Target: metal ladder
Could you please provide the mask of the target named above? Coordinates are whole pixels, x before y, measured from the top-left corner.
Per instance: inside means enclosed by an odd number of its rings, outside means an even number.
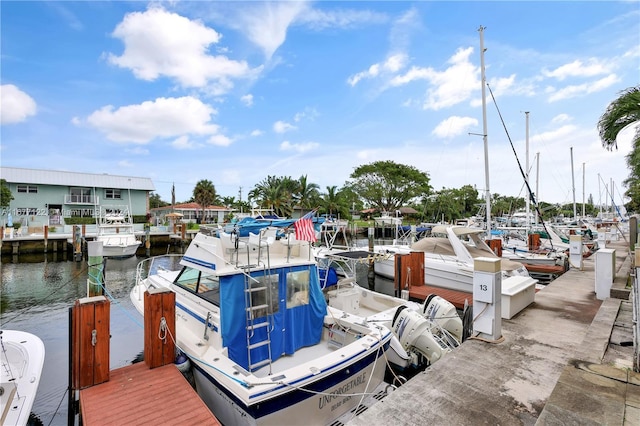
[[[269,374],[271,374],[272,357],[271,348],[272,315],[270,282],[266,282],[258,286],[251,285],[257,281],[250,275],[251,269],[247,268],[245,275],[245,308],[246,330],[246,337],[248,360],[248,369],[252,372],[266,365],[270,368]],[[252,360],[252,351],[267,345],[268,353],[268,358],[254,363]],[[266,335],[264,339],[251,343],[255,330],[266,328]],[[266,310],[266,321],[258,323],[256,323],[254,313],[262,309]],[[265,304],[253,305],[253,296],[259,294],[264,295]],[[255,270],[262,270],[264,279],[271,279],[270,268],[264,266]]]

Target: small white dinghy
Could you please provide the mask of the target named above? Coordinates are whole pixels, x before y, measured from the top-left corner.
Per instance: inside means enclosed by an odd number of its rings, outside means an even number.
[[[44,363],[45,353],[45,346],[40,338],[30,333],[14,330],[0,330],[1,377],[0,382],[1,417],[0,425],[27,425],[39,384]]]

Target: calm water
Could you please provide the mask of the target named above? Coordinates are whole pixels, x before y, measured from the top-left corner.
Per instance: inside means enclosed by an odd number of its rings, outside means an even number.
[[[2,328],[21,330],[37,335],[43,340],[46,352],[44,367],[32,413],[45,425],[67,425],[69,345],[69,310],[79,298],[85,297],[88,274],[86,259],[80,262],[64,260],[60,254],[56,256],[40,254],[25,256],[2,256],[0,304],[1,309],[0,322]],[[129,292],[135,280],[135,269],[141,258],[135,258],[106,261],[106,284],[111,306],[110,369],[120,368],[142,358],[143,348],[143,332],[142,319],[129,300]],[[393,282],[376,276],[375,290],[392,295]],[[358,282],[368,286],[366,265],[358,268]],[[164,253],[151,253],[157,256]]]
[[[35,334],[43,340],[46,352],[44,367],[32,413],[45,425],[66,425],[67,421],[69,345],[69,310],[78,298],[86,297],[87,262],[66,261],[42,254],[36,256],[2,257],[0,323],[3,329],[15,329]],[[106,288],[112,296],[111,313],[110,369],[130,365],[143,352],[143,338],[142,319],[130,303],[128,294],[135,278],[135,269],[139,259],[133,258],[121,260],[108,260],[106,266]]]

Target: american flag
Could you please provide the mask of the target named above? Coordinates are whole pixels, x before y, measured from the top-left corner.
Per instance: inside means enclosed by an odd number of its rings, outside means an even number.
[[[306,214],[298,220],[294,222],[295,232],[295,237],[297,240],[315,242],[316,240],[316,236],[312,218],[315,214],[315,210],[313,210]]]

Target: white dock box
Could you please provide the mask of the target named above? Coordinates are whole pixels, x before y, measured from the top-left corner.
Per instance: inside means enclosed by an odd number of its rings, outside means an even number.
[[[512,277],[507,280],[503,280],[502,285],[502,313],[501,317],[505,319],[510,319],[529,305],[535,301],[535,281],[531,282],[531,277]]]

